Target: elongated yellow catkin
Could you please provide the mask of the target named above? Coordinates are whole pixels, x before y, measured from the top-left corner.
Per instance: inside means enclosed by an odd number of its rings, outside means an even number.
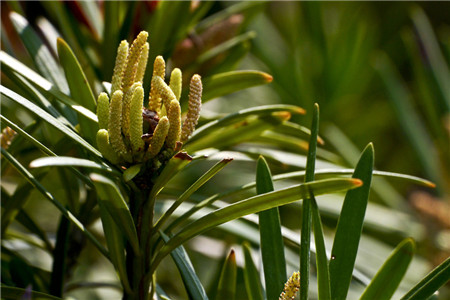
[[[165,62],[162,56],[157,56],[154,62],[153,73],[151,87],[149,95],[149,109],[158,112],[160,111],[161,103],[161,99],[159,95],[157,93],[156,88],[153,83],[153,78],[157,77],[161,77],[164,81],[165,73]]]
[[[152,85],[154,86],[156,95],[160,97],[163,101],[163,103],[167,111],[169,109],[170,103],[172,100],[176,100],[176,96],[175,95],[168,85],[166,84],[162,78],[158,76],[154,76],[152,80]]]
[[[279,300],[293,300],[295,297],[299,289],[300,285],[300,273],[298,272],[294,272],[293,274],[288,280],[285,284],[284,290],[281,294],[279,298]]]
[[[127,64],[123,74],[122,86],[122,90],[125,92],[130,88],[135,81],[135,79],[137,68],[137,63],[141,55],[142,49],[147,40],[148,34],[146,31],[141,31],[132,44],[129,51],[127,59]]]
[[[121,125],[122,113],[122,104],[123,92],[119,90],[112,95],[110,106],[110,110],[108,126],[108,131],[110,138],[110,142],[114,150],[120,154],[128,153],[122,137]]]
[[[132,98],[130,106],[130,141],[133,152],[135,153],[139,152],[143,150],[145,144],[141,137],[143,133],[143,119],[142,112],[144,92],[143,87],[139,86],[134,89]]]
[[[109,116],[109,98],[107,94],[103,92],[99,96],[97,102],[97,113],[99,129],[106,129],[108,128]]]
[[[196,74],[191,78],[190,86],[188,110],[185,121],[184,121],[181,134],[181,142],[185,142],[194,131],[198,121],[200,114],[201,106],[202,88],[202,84],[200,75]]]
[[[143,82],[143,80],[145,73],[147,65],[149,50],[149,44],[147,41],[142,47],[142,51],[140,55],[137,67],[136,75],[135,79],[136,83],[138,81]]]
[[[137,82],[133,84],[133,85],[125,94],[123,99],[122,110],[122,131],[126,139],[130,139],[130,108],[132,99],[134,92],[138,87],[142,87],[142,83],[141,82]]]
[[[169,86],[171,90],[172,90],[178,101],[180,100],[182,89],[182,73],[180,69],[179,68],[175,68],[171,73],[170,81]]]
[[[111,88],[110,95],[112,95],[115,91],[120,89],[122,84],[122,80],[124,71],[127,64],[127,58],[128,54],[129,46],[128,42],[124,39],[120,44],[118,48],[117,53],[113,75],[111,85],[112,83]]]
[[[119,157],[112,147],[109,141],[109,135],[107,130],[105,129],[100,129],[97,133],[96,138],[98,149],[107,160],[114,164],[118,164],[120,162],[120,158]]]
[[[168,112],[168,118],[170,126],[169,129],[166,142],[166,145],[169,149],[174,150],[177,142],[180,141],[181,133],[181,109],[178,100],[173,99],[170,103],[169,109]]]
[[[162,117],[159,121],[158,125],[156,127],[148,149],[147,152],[147,158],[151,158],[157,155],[160,151],[163,146],[167,136],[169,129],[169,121],[167,117]]]

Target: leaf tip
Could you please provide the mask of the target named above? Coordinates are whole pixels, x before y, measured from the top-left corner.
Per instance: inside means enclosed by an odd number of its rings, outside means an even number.
[[[267,73],[263,73],[262,76],[265,82],[268,83],[272,82],[273,80],[273,76]]]
[[[363,181],[357,178],[352,178],[351,181],[354,186],[355,187],[359,187],[363,185]]]

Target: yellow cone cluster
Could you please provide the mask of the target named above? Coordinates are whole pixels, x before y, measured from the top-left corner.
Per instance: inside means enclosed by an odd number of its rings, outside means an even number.
[[[284,289],[279,298],[279,300],[293,300],[295,297],[300,287],[300,273],[298,272],[294,272],[293,274],[288,280],[285,284],[285,285]]]
[[[179,102],[182,88],[182,72],[176,68],[171,72],[169,85],[165,82],[166,64],[162,56],[158,56],[155,60],[149,96],[148,107],[144,107],[144,94],[143,83],[149,52],[148,33],[142,30],[130,46],[127,41],[122,41],[118,48],[115,66],[111,84],[110,95],[103,93],[98,96],[97,111],[99,129],[97,136],[97,146],[105,158],[114,164],[123,165],[143,162],[162,155],[170,156],[181,149],[182,143],[186,141],[194,130],[199,117],[201,106],[202,84],[200,75],[194,75],[191,80],[188,110],[184,123],[181,119],[181,110]]]

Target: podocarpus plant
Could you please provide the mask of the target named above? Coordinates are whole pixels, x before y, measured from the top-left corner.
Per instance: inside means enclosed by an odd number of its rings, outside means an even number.
[[[182,126],[178,103],[180,99],[179,70],[172,70],[169,84],[165,83],[164,61],[156,55],[148,98],[143,96],[145,83],[140,84],[146,63],[146,33],[141,33],[130,48],[125,41],[119,45],[118,57],[111,85],[104,83],[104,90],[96,102],[87,82],[83,70],[66,42],[58,40],[58,54],[64,75],[52,58],[45,55],[45,46],[36,47],[38,39],[19,15],[11,15],[43,77],[5,53],[1,53],[2,72],[15,84],[1,89],[2,97],[7,104],[2,113],[2,122],[18,132],[15,138],[7,128],[2,150],[2,174],[9,174],[12,165],[28,183],[15,176],[18,186],[11,194],[2,190],[4,208],[2,212],[2,241],[18,239],[33,247],[45,249],[53,257],[51,272],[46,271],[23,259],[19,247],[2,247],[2,298],[17,298],[26,293],[39,297],[62,297],[83,284],[71,281],[70,274],[76,259],[74,248],[87,247],[85,237],[114,265],[121,284],[118,288],[126,299],[149,299],[155,292],[158,297],[164,295],[157,272],[161,261],[170,254],[178,269],[187,294],[191,299],[208,299],[206,292],[183,246],[191,238],[228,221],[259,211],[259,227],[251,218],[237,223],[253,229],[243,237],[253,243],[246,248],[246,294],[253,299],[263,299],[264,294],[256,268],[251,261],[251,247],[260,249],[263,258],[265,293],[269,299],[278,298],[286,280],[286,266],[293,263],[284,259],[284,249],[297,251],[301,247],[300,264],[301,292],[303,299],[308,298],[309,258],[309,239],[311,224],[315,238],[319,299],[340,298],[351,290],[350,279],[370,283],[358,271],[355,259],[367,202],[368,186],[372,175],[409,178],[398,174],[373,171],[373,146],[366,147],[355,170],[329,169],[315,169],[315,144],[318,140],[318,106],[312,113],[314,121],[310,131],[287,122],[291,113],[304,112],[298,106],[274,105],[246,109],[224,117],[207,120],[188,139],[199,109],[188,109]],[[243,142],[274,142],[280,131],[289,136],[310,137],[307,170],[273,176],[273,180],[301,179],[302,183],[274,190],[268,166],[262,158],[258,160],[256,183],[244,185],[233,191],[222,191],[196,203],[196,191],[232,160],[223,159],[206,171],[192,184],[181,191],[170,186],[169,181],[179,172],[202,158],[195,153],[207,148],[240,150],[237,145]],[[395,251],[368,287],[363,297],[389,298],[412,258],[412,241],[408,238]],[[363,181],[363,186],[348,193],[340,217],[331,255],[326,253],[318,207],[320,203],[319,195],[359,187]],[[23,207],[33,187],[63,213],[58,227],[54,245]],[[229,93],[255,83],[267,83],[272,77],[262,72],[234,72],[205,77],[205,99]],[[302,243],[286,233],[280,223],[277,207],[305,198],[302,229]],[[236,287],[237,267],[233,250],[226,260],[216,286],[216,299],[231,299],[239,292]],[[405,295],[405,299],[420,299],[433,293],[448,277],[448,260]],[[68,194],[61,196],[45,179],[56,177],[47,167],[55,167]],[[7,225],[18,222],[39,238],[38,242]],[[199,77],[193,76],[192,97],[198,107]],[[93,224],[100,216],[103,226],[101,234],[106,240],[105,248]],[[291,297],[299,285],[294,277],[284,296]],[[234,204],[214,202],[236,194]],[[258,195],[249,198],[245,192],[256,185]],[[31,124],[20,117],[24,114],[33,116],[37,124]],[[410,177],[414,182],[430,186],[426,181]],[[184,14],[185,2],[176,3]],[[332,177],[332,179],[315,181],[318,176]],[[335,175],[351,175],[356,178],[339,178]],[[169,11],[166,2],[162,2],[163,12]],[[255,233],[260,234],[261,242],[254,241]],[[109,286],[94,280],[94,286]],[[387,279],[391,286],[381,289]],[[293,267],[299,269],[297,255]],[[39,151],[51,157],[34,159],[43,155]],[[238,230],[229,235],[240,237]],[[252,154],[246,147],[241,153]],[[25,167],[31,159],[30,168]]]

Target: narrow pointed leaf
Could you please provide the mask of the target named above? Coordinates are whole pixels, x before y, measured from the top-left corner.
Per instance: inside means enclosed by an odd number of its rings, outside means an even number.
[[[332,300],[331,296],[330,279],[327,255],[322,225],[319,209],[316,201],[315,197],[312,197],[311,205],[312,211],[312,216],[313,228],[316,250],[316,261],[317,273],[319,300]]]
[[[68,44],[62,39],[58,37],[57,46],[60,62],[63,67],[70,91],[71,96],[75,102],[93,112],[96,110],[96,102],[93,93],[85,75],[77,59]],[[92,121],[79,114],[80,130],[89,141],[95,141],[95,136],[97,129],[96,124]]]
[[[374,163],[374,152],[373,145],[369,144],[363,152],[353,174],[353,178],[357,178],[363,181],[363,186],[352,191],[347,192],[339,219],[333,244],[331,260],[329,265],[330,275],[331,295],[333,299],[345,299],[349,288],[358,248],[366,209],[368,201]]]
[[[77,103],[66,94],[62,92],[50,82],[34,71],[19,61],[9,55],[3,51],[0,51],[0,60],[2,68],[2,72],[14,72],[19,74],[32,83],[36,86],[48,96],[52,96],[56,99],[62,103],[66,105],[75,111],[79,114],[94,122],[97,122],[97,118],[96,114],[82,106]]]
[[[434,269],[428,274],[416,285],[406,294],[400,300],[416,300],[427,299],[431,297],[438,289],[450,280],[450,257]]]
[[[3,86],[0,86],[0,90],[1,94],[5,96],[9,99],[20,105],[27,110],[43,120],[53,127],[67,136],[88,151],[97,156],[102,157],[101,153],[82,138],[59,121],[42,109],[23,97],[10,90]]]
[[[57,41],[58,51],[60,62],[63,67],[69,86],[71,95],[74,100],[81,105],[94,112],[96,108],[96,101],[94,97],[93,93],[79,62],[72,51],[70,47],[63,39],[59,38]]]
[[[99,195],[99,201],[101,201],[109,213],[116,224],[127,238],[136,255],[140,254],[138,238],[135,225],[129,209],[125,201],[117,187],[112,181],[105,177],[98,174],[91,174],[90,176]]]
[[[116,175],[121,175],[121,173],[107,165],[98,163],[91,160],[72,157],[60,156],[56,156],[54,157],[45,157],[36,159],[31,162],[30,165],[31,168],[54,167],[81,167],[90,169],[94,169],[103,171],[107,173],[112,173]]]
[[[287,112],[295,114],[304,114],[305,110],[300,107],[292,105],[265,105],[241,110],[235,113],[227,115],[226,117],[210,122],[194,131],[193,135],[190,137],[189,142],[194,141],[199,138],[209,134],[220,128],[221,128],[244,121],[250,116],[255,116],[260,117],[269,115],[273,113],[280,112]]]
[[[245,242],[242,247],[244,254],[245,263],[244,274],[244,279],[247,293],[249,300],[264,300],[263,293],[259,273],[256,267],[252,258],[251,253],[250,245],[246,242]]]
[[[244,89],[255,86],[260,85],[266,84],[271,82],[273,78],[268,74],[263,72],[257,71],[232,71],[230,72],[222,73],[206,78],[203,82],[204,92],[202,96],[202,102],[206,102],[209,100],[223,96]]]
[[[284,250],[284,245],[281,228],[278,206],[267,210],[259,212],[259,221],[261,250],[261,254],[263,263],[267,299],[276,299],[281,293],[287,278],[286,264]],[[258,194],[262,194],[274,191],[271,173],[269,168],[265,160],[262,156],[257,160],[256,183],[256,189]]]
[[[21,297],[26,297],[26,295],[31,294],[32,299],[43,299],[58,300],[62,300],[62,298],[57,297],[41,292],[34,291],[30,291],[27,289],[2,285],[0,288],[2,299],[13,299],[11,300],[20,299],[26,299]]]
[[[31,183],[44,197],[44,198],[48,200],[67,218],[84,234],[85,234],[87,238],[93,242],[93,243],[103,255],[107,258],[109,258],[109,254],[100,243],[84,226],[81,222],[56,199],[55,199],[53,195],[47,191],[41,183],[21,164],[8,152],[1,147],[1,153],[3,158],[7,159],[25,179]]]
[[[193,267],[188,255],[183,247],[179,245],[179,247],[172,251],[171,255],[179,271],[188,294],[191,299],[196,299],[203,300],[208,299],[205,291],[203,286],[200,281]],[[160,233],[163,239],[166,243],[170,238],[162,232]]]
[[[374,299],[383,300],[387,300],[391,299],[395,291],[403,278],[414,255],[415,249],[415,242],[409,238],[402,241],[394,250],[374,277],[361,296],[360,300],[369,300]]]
[[[308,300],[310,268],[310,249],[312,218],[312,211],[311,205],[312,199],[307,198],[303,200],[302,211],[301,236],[300,259],[300,299],[304,300]],[[310,140],[305,171],[304,183],[314,181],[316,156],[317,140],[319,125],[319,108],[316,103],[314,106]]]
[[[237,272],[237,268],[235,254],[234,250],[231,250],[222,268],[222,269],[218,284],[217,293],[215,300],[234,300],[236,295]]]
[[[273,115],[261,116],[255,119],[250,117],[248,119],[221,129],[217,129],[214,133],[211,129],[207,129],[210,134],[192,142],[188,142],[185,149],[190,152],[194,152],[203,149],[211,148],[224,149],[252,139],[259,136],[263,132],[266,130],[271,129],[283,123],[291,117],[290,113],[286,112],[282,112],[278,113],[274,113]]]
[[[103,227],[105,237],[111,260],[115,268],[124,287],[127,292],[131,293],[131,288],[129,282],[126,268],[125,245],[124,235],[104,205],[102,201],[99,201],[99,205],[100,215]]]
[[[318,195],[342,191],[360,186],[363,183],[358,179],[328,179],[294,186],[280,190],[256,196],[243,200],[237,202],[221,209],[216,210],[208,214],[186,226],[174,236],[170,240],[161,250],[155,259],[152,267],[155,268],[160,261],[169,253],[174,249],[186,241],[206,231],[226,222],[239,218],[243,216],[286,204],[309,197],[309,191],[313,191],[315,195]]]
[[[67,93],[69,91],[68,86],[63,73],[59,66],[47,47],[25,18],[13,11],[10,15],[11,20],[16,30],[19,34],[30,56],[41,73],[60,89],[63,93]]]
[[[166,210],[156,223],[154,227],[155,232],[159,230],[159,229],[172,214],[179,205],[185,201],[196,191],[203,185],[207,182],[221,170],[229,163],[234,159],[228,158],[220,161],[207,171],[182,194],[173,204],[167,211]]]

